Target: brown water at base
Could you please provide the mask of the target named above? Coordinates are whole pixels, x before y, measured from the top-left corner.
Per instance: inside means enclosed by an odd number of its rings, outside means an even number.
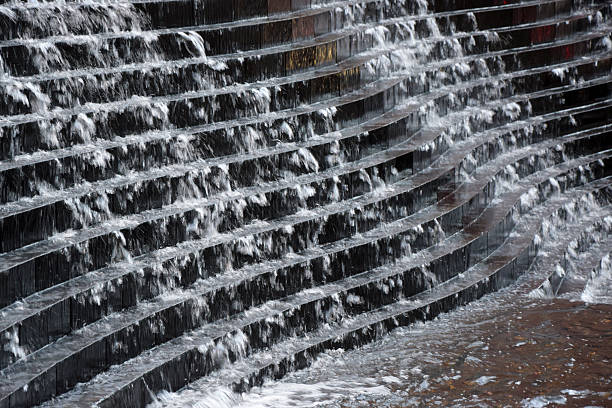
[[[603,304],[592,305],[560,299],[548,300],[531,300],[520,309],[481,310],[463,322],[462,327],[454,333],[440,332],[444,339],[430,339],[427,354],[431,356],[430,363],[422,364],[408,376],[401,359],[386,361],[380,373],[386,378],[401,379],[389,382],[390,395],[360,396],[338,401],[340,406],[380,406],[391,407],[414,406],[481,406],[500,407],[589,406],[612,407],[612,305]]]

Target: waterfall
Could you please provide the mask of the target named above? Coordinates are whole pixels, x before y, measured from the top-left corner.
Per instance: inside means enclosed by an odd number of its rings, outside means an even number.
[[[581,275],[581,297],[589,301],[604,296],[598,290],[609,282],[603,255],[610,228],[592,215],[608,213],[610,196],[610,7],[606,2],[568,1],[509,1],[495,7],[481,0],[309,0],[289,1],[197,0],[30,1],[10,0],[0,4],[0,406],[180,406],[203,398],[203,407],[237,404],[252,387],[316,363],[320,353],[362,347],[397,328],[429,320],[513,283],[537,262],[542,247],[571,230],[581,234],[570,247],[572,263],[558,261],[533,296],[556,296],[562,280]],[[581,255],[595,248],[600,269],[580,267]]]

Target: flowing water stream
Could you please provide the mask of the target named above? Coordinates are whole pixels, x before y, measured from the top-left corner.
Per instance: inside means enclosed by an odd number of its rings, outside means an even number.
[[[31,406],[327,406],[512,405],[538,406],[582,400],[605,406],[610,374],[599,361],[609,361],[609,347],[596,336],[609,336],[611,183],[612,48],[609,1],[317,0],[60,0],[38,1],[0,0],[0,408]],[[598,385],[580,387],[575,378]],[[577,339],[593,339],[587,348]],[[524,368],[521,361],[539,361]]]

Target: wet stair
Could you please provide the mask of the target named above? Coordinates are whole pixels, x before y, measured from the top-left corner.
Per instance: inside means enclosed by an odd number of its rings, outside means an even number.
[[[401,325],[428,319],[514,282],[537,258],[541,232],[553,221],[575,234],[599,233],[597,259],[604,257],[610,224],[601,217],[610,211],[612,138],[610,1],[312,0],[137,0],[110,2],[0,3],[0,408],[46,404],[61,406],[143,406],[156,401],[163,404],[190,390],[229,387],[241,391],[310,364],[317,354],[328,349],[357,347]]]

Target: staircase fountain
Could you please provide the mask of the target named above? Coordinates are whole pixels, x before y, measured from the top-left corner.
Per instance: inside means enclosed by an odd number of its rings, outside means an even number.
[[[192,384],[202,387],[225,385],[241,391],[309,365],[323,350],[360,347],[397,327],[429,319],[510,284],[530,267],[538,252],[540,237],[555,222],[559,230],[580,236],[581,251],[589,251],[593,231],[605,243],[612,225],[588,214],[595,207],[612,214],[612,49],[611,1],[547,0],[55,0],[27,2],[0,0],[0,408],[51,406],[145,407],[162,392],[176,392]],[[594,252],[592,270],[601,259],[608,263],[609,247]],[[561,275],[552,273],[543,290],[556,290]]]

